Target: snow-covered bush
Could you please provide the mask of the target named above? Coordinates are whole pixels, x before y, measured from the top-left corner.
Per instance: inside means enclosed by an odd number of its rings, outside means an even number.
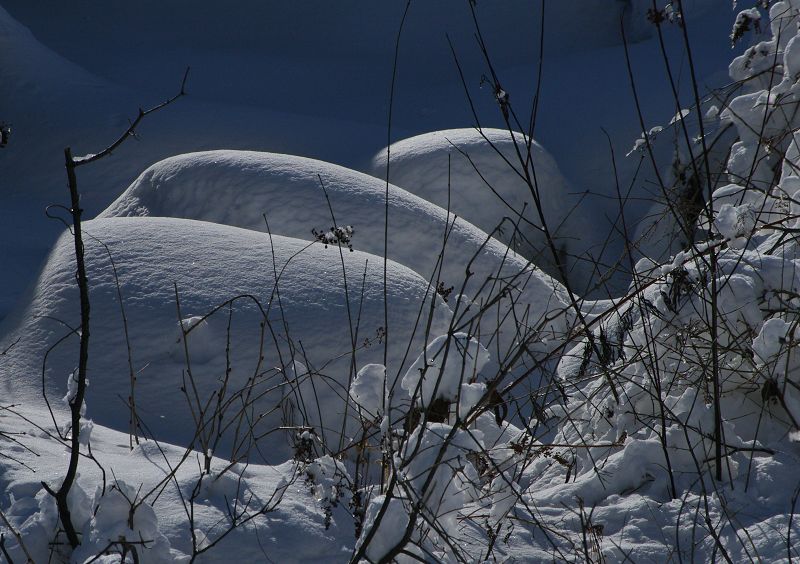
[[[84,526],[81,547],[72,554],[72,560],[76,562],[90,561],[98,555],[122,555],[122,562],[131,561],[145,563],[159,564],[173,561],[168,540],[159,530],[158,519],[152,507],[139,498],[136,489],[132,486],[123,482],[118,482],[107,488],[105,492],[99,486],[92,505],[91,517]],[[130,554],[136,552],[135,558]]]
[[[467,522],[482,523],[485,545],[492,546],[526,530],[539,558],[561,558],[577,552],[589,561],[626,557],[632,559],[702,556],[734,560],[797,555],[789,540],[798,532],[793,523],[797,486],[791,470],[797,463],[796,439],[800,422],[800,363],[797,357],[800,267],[797,236],[800,154],[794,132],[800,125],[797,115],[795,51],[800,3],[778,1],[770,7],[771,38],[758,43],[730,65],[736,89],[719,111],[699,113],[703,102],[697,98],[691,111],[681,111],[671,125],[705,114],[707,138],[682,146],[684,168],[695,167],[701,198],[679,252],[660,265],[646,258],[638,263],[629,293],[593,310],[587,332],[579,332],[575,341],[564,340],[553,388],[559,392],[544,399],[545,408],[525,423],[526,429],[491,444],[482,430],[490,421],[485,414],[473,421],[479,425],[448,435],[437,422],[415,429],[406,442],[440,458],[428,460],[423,479],[435,471],[443,476],[428,483],[454,489],[431,498],[461,504],[462,528],[449,531],[450,537],[465,542]],[[418,527],[401,539],[430,555],[458,560],[465,556],[445,548],[444,527],[429,535],[421,519]],[[402,484],[386,515],[398,513],[401,498],[416,519],[427,507],[413,504],[412,487]],[[469,475],[478,497],[468,496],[453,477],[444,477],[448,467],[444,460],[455,460],[454,467]],[[464,462],[449,451],[459,432],[470,433],[474,442]],[[744,23],[759,21],[761,12],[752,8],[736,18],[735,40],[749,32]],[[655,523],[646,524],[653,503],[660,507]],[[439,435],[438,449],[419,437]],[[766,523],[775,523],[772,537],[761,533]],[[556,510],[557,506],[573,508],[571,518]],[[687,222],[687,215],[672,215],[673,223]],[[783,487],[783,500],[770,489]],[[480,519],[478,507],[489,505]]]

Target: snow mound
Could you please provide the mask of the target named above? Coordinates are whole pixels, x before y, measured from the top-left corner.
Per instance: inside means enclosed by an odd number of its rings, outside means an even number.
[[[328,444],[336,444],[344,418],[356,420],[355,407],[345,408],[349,381],[361,365],[383,361],[385,338],[383,296],[383,260],[362,252],[340,252],[319,244],[202,222],[165,218],[116,218],[85,222],[87,263],[92,307],[87,418],[116,429],[128,430],[132,370],[136,380],[134,394],[138,415],[158,438],[180,444],[188,444],[195,429],[189,404],[195,412],[218,391],[228,401],[243,387],[252,386],[256,412],[266,414],[261,424],[265,430],[284,425],[310,426]],[[27,304],[4,323],[4,348],[19,338],[4,359],[4,369],[15,376],[3,381],[5,395],[39,402],[42,384],[56,409],[77,362],[78,295],[74,279],[74,251],[70,237],[64,234],[51,253]],[[424,344],[424,327],[430,311],[434,335],[445,333],[449,310],[438,297],[431,313],[429,304],[432,293],[426,281],[404,267],[389,262],[387,291],[389,320],[388,364],[396,371],[402,366],[407,345],[418,351]],[[292,456],[287,450],[287,433],[275,433],[267,440],[273,447],[262,451],[273,462]],[[126,342],[126,329],[130,346],[130,365]],[[124,306],[127,327],[123,321],[120,305]],[[343,268],[349,285],[345,294]],[[67,339],[47,354],[61,338]],[[219,448],[232,446],[223,439]],[[181,308],[176,308],[176,288]],[[421,309],[420,326],[414,330]]]
[[[542,223],[519,160],[530,158],[543,214],[548,228],[555,238],[558,251],[564,256],[571,281],[580,289],[587,288],[592,269],[582,261],[582,255],[591,243],[592,229],[579,207],[581,197],[570,193],[570,189],[553,158],[538,142],[531,141],[529,154],[524,135],[498,129],[454,129],[428,133],[393,143],[388,149],[390,156],[390,181],[435,204],[451,211],[516,249],[552,275],[557,276],[558,270],[541,228]],[[376,177],[386,178],[386,148],[373,158],[371,170]],[[522,219],[518,214],[525,209]]]
[[[285,151],[326,156],[332,160],[352,162],[358,150],[341,141],[343,132],[365,142],[367,154],[381,143],[383,128],[355,123],[347,116],[310,116],[280,112],[274,108],[246,106],[240,98],[225,107],[202,100],[200,77],[213,77],[206,82],[220,83],[217,67],[207,62],[200,68],[194,66],[194,55],[168,57],[141,36],[129,18],[120,16],[121,5],[101,15],[93,6],[76,7],[62,18],[57,3],[50,2],[46,11],[40,5],[26,21],[38,36],[16,21],[5,9],[16,15],[27,10],[27,5],[15,7],[3,1],[0,18],[0,122],[12,124],[11,140],[1,152],[0,235],[6,243],[0,247],[0,260],[9,269],[0,297],[0,317],[7,315],[25,290],[59,233],[60,224],[45,218],[44,207],[67,199],[64,181],[64,147],[71,147],[75,156],[104,149],[124,132],[141,108],[153,107],[176,93],[188,61],[193,64],[187,88],[190,95],[141,123],[136,135],[140,143],[124,143],[111,157],[82,168],[78,176],[84,210],[93,215],[105,208],[148,164],[177,153],[225,146]],[[130,42],[124,42],[126,54],[114,50],[87,30],[107,16],[127,29],[116,33],[110,44],[116,45],[120,37],[137,36],[137,49],[130,49]],[[69,48],[68,60],[39,41],[49,33],[41,27],[66,29],[67,45],[89,47],[85,57],[76,57]],[[125,76],[142,80],[134,91],[91,64],[106,56],[108,65]],[[151,68],[132,70],[123,59],[130,63],[131,53],[149,62],[167,63],[162,75],[155,76]],[[253,68],[238,59],[237,75],[244,76],[243,68]],[[72,61],[86,62],[95,74]],[[188,11],[180,10],[182,27]]]
[[[353,227],[352,237],[348,243],[355,249],[382,256],[384,252],[385,183],[371,176],[332,164],[296,156],[244,151],[213,151],[181,155],[164,160],[150,167],[110,206],[99,217],[130,216],[168,216],[189,218],[266,231],[268,220],[270,232],[311,241],[333,230],[332,208],[337,228]],[[388,258],[410,268],[436,285],[441,281],[443,294],[448,290],[486,301],[502,290],[498,276],[514,284],[514,306],[528,308],[526,315],[534,320],[565,308],[568,301],[559,283],[469,223],[400,188],[390,185],[388,206],[389,226]],[[545,325],[554,331],[561,331],[566,320],[555,316]],[[446,251],[440,255],[446,233]]]

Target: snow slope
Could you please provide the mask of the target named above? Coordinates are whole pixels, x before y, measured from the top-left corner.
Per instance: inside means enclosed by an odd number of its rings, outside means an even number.
[[[138,143],[121,147],[113,157],[81,171],[80,180],[87,214],[99,213],[149,164],[177,153],[222,148],[277,151],[308,156],[366,169],[371,155],[385,144],[393,41],[405,3],[399,1],[367,6],[353,1],[333,8],[324,3],[247,2],[220,12],[213,3],[177,2],[114,3],[102,11],[86,0],[67,7],[56,1],[5,0],[0,8],[3,48],[0,52],[0,119],[13,124],[12,143],[0,153],[2,196],[0,235],[9,243],[0,249],[0,258],[11,270],[0,297],[0,317],[10,311],[58,234],[59,226],[41,213],[46,205],[65,201],[62,149],[70,145],[76,154],[98,151],[119,135],[140,106],[152,106],[175,92],[186,65],[192,67],[188,98],[142,125]],[[629,27],[638,42],[631,47],[635,67],[644,84],[660,84],[662,70],[648,63],[657,54],[650,26],[642,20],[648,2],[594,0],[576,5],[555,2],[547,5],[542,108],[563,102],[581,112],[539,112],[535,136],[552,154],[576,191],[597,193],[590,203],[611,228],[618,210],[606,199],[614,190],[603,127],[610,132],[620,156],[639,133],[619,44],[618,14],[631,7]],[[409,13],[400,52],[391,141],[431,130],[474,125],[444,34],[449,33],[466,72],[468,86],[484,127],[503,125],[492,94],[479,87],[485,66],[475,45],[469,9],[458,0],[438,4],[415,4]],[[478,5],[478,14],[503,83],[519,109],[532,96],[538,51],[538,13],[526,2]],[[691,31],[699,53],[712,53],[696,62],[704,83],[714,70],[724,71],[729,55],[726,36],[729,17],[727,0],[697,0],[684,3],[699,18]],[[647,126],[667,121],[673,112],[666,83],[650,92],[644,109]],[[620,160],[621,184],[626,185],[637,165]],[[666,39],[672,50],[681,39],[673,32]],[[627,205],[634,220],[642,214],[632,201]],[[617,260],[620,246],[609,250],[607,260]]]
[[[0,259],[10,270],[0,295],[0,317],[5,316],[30,282],[46,253],[60,232],[60,223],[45,218],[45,206],[68,202],[62,151],[69,145],[77,155],[98,151],[107,146],[124,131],[140,107],[152,107],[178,92],[186,64],[180,64],[179,69],[152,90],[145,92],[114,84],[85,70],[39,43],[29,30],[17,22],[0,6],[0,120],[12,125],[11,143],[0,152],[2,198],[0,234],[6,243],[0,249]],[[222,147],[271,150],[318,156],[351,164],[355,161],[349,148],[335,141],[343,130],[364,141],[371,152],[380,146],[384,130],[347,121],[305,116],[240,105],[229,105],[221,112],[220,105],[195,96],[194,71],[188,80],[188,96],[161,113],[146,119],[138,131],[137,142],[124,144],[112,156],[80,171],[78,177],[86,216],[91,217],[106,207],[151,163],[177,153]]]

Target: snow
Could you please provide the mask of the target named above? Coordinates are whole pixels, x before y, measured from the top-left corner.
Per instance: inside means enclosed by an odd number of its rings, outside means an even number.
[[[370,156],[386,144],[386,117],[393,45],[403,7],[402,2],[365,6],[357,2],[333,8],[326,2],[267,4],[249,0],[235,9],[222,11],[213,5],[165,4],[157,0],[100,11],[88,0],[81,0],[70,9],[50,0],[43,7],[23,0],[5,0],[0,9],[0,105],[15,134],[2,154],[3,204],[0,208],[0,232],[7,243],[0,248],[0,258],[10,271],[0,301],[0,317],[8,314],[34,276],[62,227],[41,213],[47,205],[65,202],[63,148],[69,145],[75,154],[97,153],[125,129],[140,107],[154,106],[176,92],[186,67],[191,66],[187,97],[143,122],[136,143],[124,144],[111,157],[79,170],[83,205],[89,218],[102,210],[150,164],[176,154],[222,148],[282,152],[323,159],[353,168],[368,169]],[[633,60],[644,84],[658,84],[662,70],[650,63],[655,43],[646,17],[647,1],[617,2],[609,9],[606,0],[590,0],[577,5],[562,3],[548,7],[547,17],[560,31],[546,33],[544,73],[541,108],[564,104],[581,112],[540,112],[534,137],[552,153],[577,193],[614,176],[608,162],[603,127],[617,139],[638,137],[640,127],[628,110],[631,101],[618,30],[623,9],[631,35]],[[468,74],[468,85],[483,127],[502,126],[493,97],[479,87],[484,62],[475,44],[469,7],[459,0],[413,6],[404,30],[394,108],[393,141],[428,131],[474,125],[445,37],[447,31]],[[520,104],[533,89],[531,67],[538,59],[538,12],[523,1],[477,6],[485,33],[495,37],[490,46],[504,80],[504,87]],[[731,58],[727,37],[731,19],[728,0],[691,0],[683,3],[699,20],[691,31],[697,46],[698,73],[709,77]],[[659,99],[645,109],[647,119],[664,122],[675,112],[654,110],[670,106],[667,84],[653,92]],[[615,190],[608,182],[589,203],[612,221],[599,223],[607,232],[617,211],[605,198]],[[636,168],[620,162],[623,186]],[[628,206],[633,219],[641,214],[634,200]],[[679,44],[679,36],[668,33],[667,43]],[[605,253],[614,258],[619,248]]]
[[[354,248],[382,256],[384,249],[385,184],[378,179],[329,163],[295,156],[243,151],[214,151],[176,156],[152,165],[98,217],[135,216],[158,216],[181,217],[231,225],[308,240],[315,240],[312,230],[327,230],[333,225],[351,225],[354,230],[352,244]],[[443,209],[398,187],[389,186],[389,258],[406,266],[427,277],[435,271],[438,253],[448,232],[441,277],[448,285],[460,284],[464,277],[463,262],[477,253],[473,268],[478,280],[495,271],[505,260],[513,268],[524,269],[527,262],[516,256],[509,256],[506,247],[493,241],[486,244],[487,235],[463,219],[450,218]],[[538,272],[530,285],[542,288],[553,286],[550,278]],[[419,248],[431,249],[432,253],[420,254]]]
[[[697,106],[689,88],[681,22],[671,4],[661,25],[668,56],[680,72],[677,101],[665,79],[648,0],[548,4],[541,93],[537,86],[538,11],[522,1],[475,6],[503,87],[480,89],[485,67],[475,46],[469,5],[455,0],[412,6],[400,50],[391,135],[387,135],[388,89],[395,36],[405,3],[245,3],[223,11],[207,2],[165,4],[153,0],[101,10],[83,0],[68,5],[5,0],[0,12],[0,123],[13,123],[14,134],[0,153],[4,281],[0,301],[0,477],[3,538],[16,561],[109,562],[347,561],[361,548],[372,562],[397,553],[397,561],[537,561],[790,560],[795,558],[800,368],[796,344],[800,290],[798,117],[787,109],[799,101],[798,0],[731,12],[728,0],[687,0],[685,18],[704,99]],[[163,100],[192,54],[190,96],[158,114],[112,156],[78,170],[91,305],[88,389],[81,411],[79,472],[67,502],[82,544],[68,548],[51,489],[61,485],[69,452],[68,408],[77,391],[79,317],[73,240],[60,221],[44,226],[43,206],[65,201],[63,147],[94,155],[121,131],[139,106]],[[534,92],[541,94],[530,150],[544,217],[568,266],[569,294],[544,243],[528,187],[514,170],[521,134],[504,130],[497,103],[523,113]],[[711,189],[695,176],[691,160],[705,143],[720,180]],[[634,110],[619,32],[624,24],[644,122]],[[524,245],[494,227],[525,204]],[[703,206],[685,208],[692,234],[668,211],[699,187]],[[478,116],[473,116],[443,36],[448,30]],[[632,232],[644,236],[633,249],[623,239]],[[586,257],[602,261],[598,273],[587,267]]]
[[[214,151],[175,156],[150,167],[98,217],[135,216],[168,216],[210,221],[312,241],[318,240],[313,231],[327,230],[334,225],[352,225],[354,232],[350,243],[354,249],[380,256],[384,253],[384,217],[387,212],[385,181],[332,164],[297,156],[243,151]],[[492,281],[498,273],[514,283],[515,295],[497,303],[498,315],[506,318],[513,309],[535,321],[550,316],[544,323],[554,332],[562,331],[571,321],[572,314],[564,288],[536,266],[468,222],[400,188],[390,185],[388,204],[389,227],[388,258],[410,268],[424,278],[471,297],[474,302],[494,300],[502,288]],[[462,319],[469,319],[469,303],[449,297],[449,303],[462,310]],[[494,319],[486,316],[476,321],[491,332],[496,326]],[[401,374],[399,367],[387,366],[390,373]],[[505,332],[511,337],[513,327]]]
[[[61,223],[45,218],[45,206],[68,202],[64,169],[64,147],[72,147],[75,154],[93,153],[110,144],[129,124],[140,108],[152,107],[177,92],[187,63],[184,59],[155,89],[132,89],[92,73],[56,53],[38,41],[29,30],[8,16],[6,1],[0,9],[0,101],[5,119],[14,126],[14,137],[2,154],[3,184],[2,231],[5,244],[0,249],[0,259],[12,269],[0,301],[0,317],[8,314],[36,273],[49,248],[60,233]],[[112,156],[79,170],[78,177],[86,217],[92,217],[114,200],[149,164],[178,153],[223,147],[282,151],[320,156],[354,165],[353,153],[334,141],[343,130],[364,141],[370,151],[379,146],[384,129],[355,120],[312,117],[234,103],[223,106],[204,99],[193,86],[194,79],[204,75],[196,70],[190,74],[189,95],[168,109],[146,119],[137,133],[137,142],[123,144]],[[74,27],[67,34],[73,44],[91,44],[94,52],[98,51],[86,36],[77,42]],[[40,23],[57,21],[37,11],[34,16]],[[148,50],[150,60],[160,59],[163,53]],[[111,59],[114,68],[125,67],[121,59]],[[132,33],[125,30],[118,37],[131,37]],[[59,9],[54,2],[47,9]]]
[[[792,485],[796,481],[788,467],[780,471],[782,461],[796,460],[797,452],[790,440],[797,425],[796,364],[792,351],[796,321],[781,296],[793,292],[798,280],[796,240],[780,235],[780,224],[795,225],[785,194],[794,193],[793,166],[787,163],[771,191],[758,189],[768,185],[766,164],[753,158],[764,148],[751,129],[762,122],[770,132],[787,126],[783,112],[767,113],[753,102],[767,103],[771,94],[757,89],[734,98],[720,116],[738,128],[740,137],[728,162],[731,180],[742,179],[734,173],[749,162],[755,173],[741,184],[732,183],[719,188],[713,193],[714,227],[720,238],[715,249],[708,243],[682,252],[659,272],[665,278],[638,291],[645,309],[631,308],[618,320],[596,330],[594,336],[619,352],[596,357],[586,339],[563,358],[558,371],[566,386],[581,380],[595,361],[601,372],[608,363],[625,375],[620,405],[601,394],[598,384],[577,385],[575,394],[562,413],[583,422],[583,432],[562,425],[554,442],[572,444],[590,430],[593,444],[572,463],[603,467],[601,472],[587,468],[568,487],[558,483],[564,469],[542,457],[526,470],[538,488],[529,495],[539,507],[577,496],[607,520],[620,509],[618,496],[630,499],[632,492],[661,503],[659,514],[672,524],[678,502],[670,488],[685,492],[681,504],[699,504],[702,494],[686,483],[712,464],[715,409],[702,389],[691,367],[708,366],[710,359],[703,332],[708,331],[708,298],[713,292],[719,323],[720,411],[727,415],[720,426],[729,452],[719,474],[731,489],[710,496],[710,512],[743,511],[737,528],[752,531],[779,521],[794,508],[765,493],[777,481]],[[774,537],[759,533],[753,546],[741,541],[733,529],[722,543],[733,560],[749,558],[751,546],[760,553],[784,554],[780,539],[795,533],[785,524]],[[635,547],[619,547],[634,559],[652,557],[652,547],[645,548],[648,527],[640,526],[629,532],[637,539]],[[647,342],[652,349],[642,359],[626,360],[627,351],[640,350]],[[663,436],[640,423],[649,416],[664,426]],[[701,257],[709,251],[717,253],[716,275]],[[583,398],[597,393],[598,406],[589,408]],[[772,89],[779,92],[792,87],[785,80]],[[713,541],[706,539],[702,550],[710,550]],[[616,341],[620,326],[627,337]],[[613,534],[606,521],[603,535]],[[791,163],[798,157],[789,150]]]
[[[477,406],[486,393],[487,388],[485,383],[481,382],[476,382],[474,383],[462,383],[460,386],[459,395],[458,412],[462,417],[467,414],[476,406]]]
[[[313,497],[313,489],[297,477],[297,469],[292,461],[275,466],[246,465],[223,491],[208,490],[209,494],[198,497],[194,503],[195,529],[201,542],[217,542],[217,546],[201,556],[201,561],[226,562],[233,553],[247,560],[263,559],[264,555],[284,561],[324,562],[341,550],[342,538],[353,537],[353,531],[324,527],[324,513]],[[102,475],[94,464],[84,466],[79,477],[80,487],[71,492],[73,509],[86,524],[85,530],[98,536],[109,532],[120,512],[121,499],[111,491],[115,483],[135,484],[139,494],[156,512],[158,530],[169,540],[172,552],[167,562],[184,562],[191,553],[191,535],[183,503],[198,484],[207,481],[208,476],[199,481],[196,469],[198,461],[191,457],[182,463],[184,450],[164,443],[157,447],[151,440],[129,452],[126,435],[101,427],[93,440],[93,453],[104,465],[114,469],[115,477],[107,476],[106,494],[111,493],[116,502],[101,530],[91,525],[92,510],[96,506],[95,487],[102,483]],[[3,479],[10,506],[4,503],[4,512],[23,534],[35,562],[48,561],[51,548],[48,544],[56,525],[55,500],[41,489],[41,479],[56,485],[63,476],[63,449],[54,449],[52,438],[30,434],[24,442],[39,455],[34,459],[40,474],[36,475],[17,465],[8,466]],[[228,525],[226,519],[229,511],[241,510],[254,511],[262,509],[262,503],[273,502],[280,499],[273,509],[255,517],[254,523],[270,531],[261,537],[261,545],[247,541],[249,534],[237,528],[220,540]],[[47,425],[41,413],[21,411],[35,424]],[[147,527],[156,524],[151,513],[142,507],[142,526]],[[177,482],[162,483],[170,466],[177,469]],[[214,471],[221,471],[229,463],[215,458],[213,465]],[[341,513],[336,513],[337,520],[346,526]],[[290,547],[285,539],[298,539]],[[118,553],[113,561],[120,562]]]
[[[524,175],[522,162],[530,160],[535,177],[531,179],[548,229],[553,235],[559,252],[566,257],[566,267],[572,284],[581,290],[588,287],[591,270],[582,259],[587,249],[603,244],[588,237],[574,237],[577,228],[591,234],[596,231],[581,205],[581,198],[569,186],[552,157],[540,144],[517,132],[512,135],[508,130],[492,129],[457,129],[428,133],[397,142],[376,154],[372,162],[372,175],[386,179],[387,152],[389,156],[389,181],[463,218],[527,256],[554,277],[558,277],[559,273],[543,232],[541,217]],[[521,219],[518,214],[525,209]]]
[[[386,367],[380,364],[367,364],[361,368],[355,378],[350,389],[350,397],[365,414],[367,418],[375,418],[382,414],[385,408],[386,384]]]
[[[388,505],[384,516],[381,520],[375,536],[376,541],[370,542],[369,546],[366,551],[366,557],[373,561],[378,561],[389,553],[392,548],[402,540],[409,523],[408,513],[401,499],[393,498],[388,501]],[[377,496],[371,502],[366,514],[365,525],[365,530],[371,530],[375,524],[378,513],[386,501],[385,496]]]
[[[135,398],[142,417],[157,438],[181,444],[192,438],[194,428],[185,378],[188,361],[201,399],[215,392],[229,364],[229,394],[249,384],[252,378],[264,397],[259,405],[267,406],[282,399],[294,403],[312,387],[315,406],[297,405],[323,435],[334,433],[347,413],[339,396],[347,397],[350,351],[355,348],[359,363],[383,361],[383,345],[375,335],[384,326],[382,260],[358,251],[341,256],[337,250],[280,236],[195,221],[166,218],[112,218],[85,222],[86,246],[92,302],[92,347],[99,352],[90,359],[87,414],[95,423],[127,431],[129,412],[120,396],[127,398],[131,388],[126,339],[116,284],[120,283],[136,380]],[[62,345],[49,353],[43,376],[42,359],[46,351],[70,332],[57,321],[78,318],[71,240],[65,235],[51,252],[26,307],[5,321],[3,348],[20,339],[4,358],[5,366],[14,377],[3,380],[4,393],[31,401],[40,396],[42,381],[50,397],[62,397],[76,359],[71,346]],[[420,305],[432,297],[425,281],[410,270],[389,262],[389,366],[400,368],[409,339],[421,346],[422,330],[416,327]],[[286,433],[272,435],[269,461],[280,462],[291,455]],[[433,333],[446,332],[449,309],[440,299],[431,319]],[[177,330],[176,287],[183,315],[198,321],[185,322],[189,360],[185,359],[181,333]],[[296,383],[279,384],[295,359],[314,370],[298,376]],[[114,260],[119,279],[115,280],[105,248],[96,242],[105,243]],[[280,422],[280,414],[272,413],[264,422],[265,429]],[[350,285],[346,292],[340,276],[345,267]],[[232,309],[218,307],[235,298]],[[268,323],[261,337],[262,319]],[[231,448],[229,441],[221,442],[227,451]]]
[[[765,364],[774,358],[781,349],[787,342],[787,336],[791,329],[791,325],[783,320],[778,318],[773,318],[765,321],[759,333],[753,341],[753,350],[761,364]]]
[[[433,340],[410,367],[402,379],[401,385],[413,402],[423,407],[428,406],[438,398],[452,403],[458,398],[463,384],[472,384],[489,360],[489,353],[478,341],[463,333],[456,333],[449,339],[445,334]]]
[[[73,553],[72,559],[78,562],[89,561],[111,543],[116,542],[123,538],[132,543],[146,540],[140,561],[154,564],[167,563],[173,561],[169,542],[159,530],[158,519],[152,507],[138,499],[138,492],[133,486],[119,480],[104,492],[99,485],[89,508],[91,517],[87,521],[82,536],[83,540],[80,549]]]
[[[755,214],[749,205],[741,206],[734,206],[726,203],[721,206],[714,221],[714,226],[717,232],[725,238],[731,240],[729,244],[738,248],[743,247],[755,224]]]
[[[458,508],[462,506],[467,498],[464,489],[463,481],[459,477],[469,465],[466,458],[469,453],[479,450],[480,431],[468,433],[445,424],[434,423],[418,427],[408,439],[403,457],[404,463],[396,471],[401,473],[407,486],[408,502],[420,508],[421,512],[435,520],[437,527],[424,527],[422,533],[435,537],[443,531],[450,534],[458,534]],[[415,456],[408,456],[413,451]]]

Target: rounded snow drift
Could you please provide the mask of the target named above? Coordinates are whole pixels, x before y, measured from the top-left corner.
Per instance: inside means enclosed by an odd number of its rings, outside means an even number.
[[[470,223],[417,196],[390,184],[387,203],[385,182],[374,177],[322,161],[289,155],[243,151],[211,151],[174,156],[150,166],[100,217],[137,216],[171,216],[215,222],[308,240],[346,241],[344,245],[381,257],[385,249],[388,258],[409,268],[434,284],[452,305],[461,293],[478,302],[495,304],[501,311],[490,313],[461,305],[462,323],[469,324],[468,316],[477,316],[472,324],[476,332],[488,337],[497,328],[498,318],[510,321],[502,339],[511,346],[520,340],[511,319],[524,317],[532,327],[543,326],[543,332],[562,333],[569,323],[569,313],[559,316],[556,312],[568,310],[569,300],[561,284]],[[388,214],[388,240],[384,248],[386,218]]]
[[[580,197],[570,193],[568,184],[551,155],[538,143],[520,133],[497,129],[474,129],[466,128],[431,132],[393,143],[388,149],[390,157],[389,180],[422,198],[450,211],[507,244],[555,277],[561,278],[557,263],[561,262],[569,279],[579,291],[586,288],[592,271],[583,255],[592,231],[579,207]],[[371,170],[376,177],[386,178],[386,148],[373,158]],[[542,216],[553,239],[558,257],[554,257],[543,229]]]
[[[403,266],[388,262],[388,333],[384,321],[383,260],[362,252],[344,252],[315,243],[209,223],[169,218],[119,218],[88,221],[84,227],[91,308],[87,398],[87,417],[101,425],[128,431],[133,397],[138,417],[158,439],[185,445],[192,444],[200,419],[206,420],[209,437],[221,432],[217,455],[232,458],[250,448],[255,437],[264,436],[250,455],[254,461],[280,462],[292,456],[293,428],[307,427],[330,446],[359,421],[353,407],[347,408],[348,383],[362,365],[383,361],[386,338],[390,384],[402,368],[407,347],[420,351],[425,345],[425,326],[430,313],[432,334],[446,333],[450,311],[423,279]],[[80,317],[73,240],[65,233],[53,249],[34,288],[28,305],[6,321],[4,341],[20,340],[4,357],[4,368],[15,377],[4,381],[6,396],[39,401],[43,384],[51,404],[60,409],[77,361]],[[219,424],[212,415],[221,404],[224,415]]]

